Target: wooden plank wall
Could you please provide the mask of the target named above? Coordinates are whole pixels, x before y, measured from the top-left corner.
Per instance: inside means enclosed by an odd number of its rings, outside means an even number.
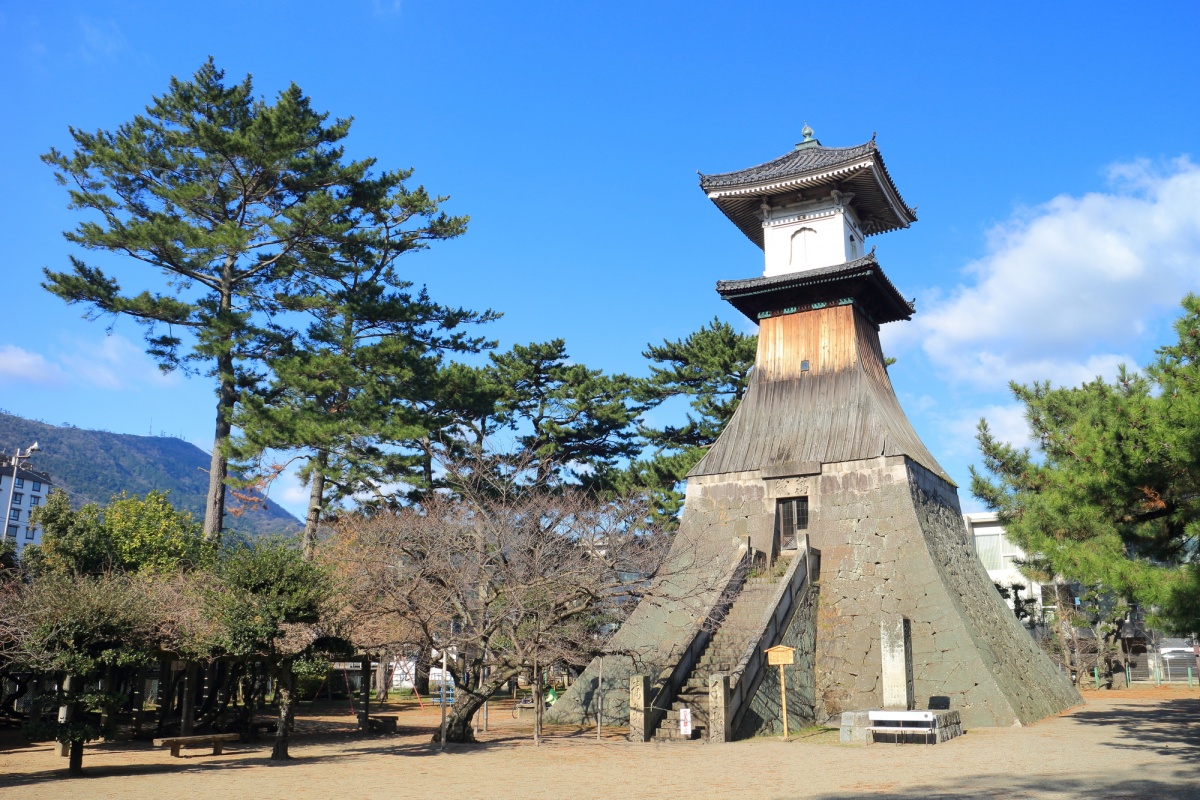
[[[859,360],[878,362],[872,367],[883,370],[877,331],[852,305],[843,305],[768,318],[760,322],[756,368],[761,380],[773,381],[801,377],[803,360],[809,361],[809,371],[813,376],[827,374],[855,367]]]
[[[848,304],[762,320],[757,362],[747,394],[720,437],[690,475],[708,475],[747,471],[800,462],[834,463],[888,455],[906,455],[948,480],[945,473],[917,436],[896,397],[886,370],[876,327]],[[808,359],[811,369],[801,372],[801,362]]]

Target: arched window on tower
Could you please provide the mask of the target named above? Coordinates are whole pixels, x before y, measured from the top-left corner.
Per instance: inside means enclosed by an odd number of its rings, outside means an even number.
[[[798,270],[808,268],[810,250],[811,252],[815,243],[811,240],[816,236],[816,231],[809,227],[801,227],[793,233],[790,240],[789,265]]]

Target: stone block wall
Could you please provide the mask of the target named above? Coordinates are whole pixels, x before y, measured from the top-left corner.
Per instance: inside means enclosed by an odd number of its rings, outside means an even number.
[[[643,601],[612,639],[604,666],[605,724],[628,724],[629,679],[632,674],[651,675],[654,693],[697,631],[727,578],[729,559],[747,536],[756,550],[772,552],[777,498],[808,495],[811,545],[821,551],[820,591],[794,617],[783,643],[799,647],[808,661],[789,670],[789,719],[824,722],[846,711],[882,707],[880,623],[884,615],[899,615],[910,619],[915,706],[923,709],[932,704],[960,711],[965,728],[1026,724],[1082,702],[1077,693],[1032,640],[997,593],[977,557],[961,516],[955,486],[903,455],[821,465],[821,474],[763,477],[759,471],[689,478],[684,514],[664,572],[669,577],[653,598]],[[547,715],[552,723],[593,724],[595,717],[598,665],[595,660]],[[778,678],[776,669],[766,674],[736,737],[778,731]]]
[[[819,595],[815,585],[810,584],[803,589],[796,608],[779,644],[796,648],[796,664],[785,668],[789,727],[793,732],[816,721],[814,671],[816,640],[816,624]],[[760,735],[781,735],[783,728],[778,666],[767,666],[760,683],[734,734],[735,740]]]
[[[774,501],[767,498],[765,486],[755,472],[689,481],[683,517],[670,551],[648,597],[642,601],[609,642],[608,650],[614,654],[604,657],[604,724],[623,725],[629,721],[629,683],[631,675],[642,674],[652,677],[651,697],[657,693],[663,681],[706,619],[708,611],[717,600],[732,571],[732,561],[747,536],[751,538],[756,548],[768,542],[773,530]],[[599,690],[599,659],[594,659],[545,717],[553,724],[594,724]]]
[[[882,706],[880,620],[886,614],[910,618],[916,708],[940,702],[960,712],[966,727],[1002,726],[1032,722],[1081,702],[1077,694],[1039,649],[996,592],[972,548],[952,485],[902,455],[826,466],[821,476],[818,519],[809,536],[822,554],[821,598],[817,622],[816,715],[821,721],[835,717],[844,711]]]

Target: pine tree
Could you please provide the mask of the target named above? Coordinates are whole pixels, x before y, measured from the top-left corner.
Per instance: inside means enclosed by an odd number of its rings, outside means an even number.
[[[642,355],[652,361],[651,377],[641,384],[638,395],[649,404],[657,405],[673,397],[690,397],[691,412],[683,426],[667,426],[661,429],[643,428],[641,434],[654,452],[648,457],[633,461],[626,469],[607,475],[609,485],[620,490],[642,489],[653,494],[658,517],[664,522],[675,518],[684,498],[678,486],[720,434],[736,410],[748,386],[757,348],[757,335],[739,333],[730,325],[715,319],[683,339],[648,346]]]
[[[972,469],[972,492],[1000,515],[1009,536],[1027,553],[1038,554],[1049,570],[1068,580],[1105,590],[1158,610],[1162,623],[1186,632],[1192,630],[1200,613],[1200,571],[1196,560],[1200,529],[1200,298],[1190,295],[1184,301],[1185,314],[1176,324],[1178,343],[1159,349],[1156,361],[1141,375],[1122,369],[1112,385],[1100,378],[1076,388],[1051,388],[1050,383],[1011,384],[1014,396],[1024,404],[1036,451],[999,442],[982,419],[977,437],[983,457],[984,471]]]
[[[403,185],[411,170],[382,175],[344,216],[341,223],[348,231],[338,249],[308,263],[305,271],[295,274],[279,306],[311,321],[302,337],[284,342],[265,360],[273,376],[265,392],[245,394],[235,420],[243,432],[233,448],[242,459],[260,460],[268,449],[288,451],[305,462],[300,474],[311,484],[303,551],[309,553],[328,500],[377,491],[384,483],[422,480],[423,453],[394,446],[426,437],[435,422],[421,401],[439,395],[439,363],[444,352],[475,352],[491,344],[464,332],[468,324],[490,321],[498,315],[439,305],[400,276],[395,264],[400,256],[427,247],[428,242],[456,237],[466,230],[467,217],[449,217],[438,210],[445,198],[430,196],[423,187],[410,191]],[[249,481],[264,474],[261,463],[246,476]]]
[[[635,381],[624,374],[611,375],[570,362],[563,339],[548,342],[515,346],[506,353],[492,354],[488,380],[503,391],[497,406],[496,420],[502,425],[516,431],[522,457],[534,464],[536,485],[551,485],[556,472],[589,484],[597,475],[613,468],[617,461],[637,453],[636,422],[644,406],[635,399]]]
[[[189,82],[173,78],[167,92],[115,131],[69,129],[76,149],[69,155],[54,149],[42,157],[69,191],[71,209],[93,213],[64,236],[84,249],[112,253],[146,265],[163,277],[161,289],[125,293],[116,278],[72,255],[70,272],[45,271],[45,288],[69,302],[88,306],[88,316],[127,316],[147,326],[148,351],[165,371],[181,368],[203,371],[217,382],[216,422],[204,526],[206,538],[218,539],[223,523],[231,416],[241,389],[262,377],[253,366],[263,342],[264,318],[279,311],[278,292],[317,254],[335,251],[347,232],[347,211],[389,182],[368,180],[373,160],[346,162],[340,142],[347,136],[351,122],[314,111],[308,99],[294,83],[272,103],[254,97],[250,78],[230,86],[210,57]]]

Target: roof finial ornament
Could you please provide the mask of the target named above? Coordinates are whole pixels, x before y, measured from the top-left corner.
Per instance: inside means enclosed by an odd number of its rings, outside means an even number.
[[[812,146],[816,146],[821,143],[816,139],[813,129],[805,122],[801,132],[802,134],[802,141],[796,144],[796,149],[800,149]]]

